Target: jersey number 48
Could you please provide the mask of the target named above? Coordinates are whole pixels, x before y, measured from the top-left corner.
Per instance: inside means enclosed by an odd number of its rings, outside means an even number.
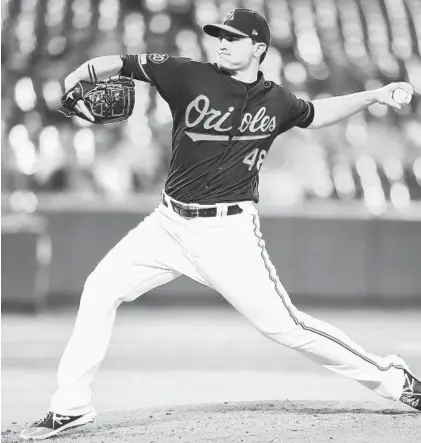
[[[248,165],[248,169],[250,172],[255,165],[256,165],[256,169],[259,171],[266,158],[267,152],[266,150],[261,150],[259,154],[259,148],[255,148],[252,152],[245,157],[243,161],[244,164]]]

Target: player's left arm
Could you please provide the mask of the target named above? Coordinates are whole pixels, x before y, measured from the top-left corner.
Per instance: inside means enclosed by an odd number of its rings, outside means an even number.
[[[401,109],[401,105],[394,100],[393,94],[396,89],[402,89],[412,96],[414,93],[414,89],[412,85],[406,82],[400,82],[396,83],[392,83],[378,89],[367,91],[341,96],[332,97],[323,99],[313,100],[312,103],[314,107],[314,117],[312,123],[307,127],[311,129],[324,127],[338,122],[368,108],[371,104],[378,103],[388,105],[396,109]]]

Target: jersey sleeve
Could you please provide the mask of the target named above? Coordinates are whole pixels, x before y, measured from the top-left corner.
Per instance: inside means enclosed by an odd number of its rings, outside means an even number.
[[[155,87],[164,99],[171,104],[176,98],[177,93],[179,93],[183,84],[188,84],[189,67],[192,61],[189,58],[170,56],[166,54],[146,53],[132,55],[121,55],[123,66],[120,72],[121,75],[149,83]]]
[[[301,99],[296,96],[286,88],[282,87],[283,94],[281,99],[285,106],[285,112],[279,129],[279,133],[285,132],[293,127],[306,128],[314,121],[314,106],[312,102]]]

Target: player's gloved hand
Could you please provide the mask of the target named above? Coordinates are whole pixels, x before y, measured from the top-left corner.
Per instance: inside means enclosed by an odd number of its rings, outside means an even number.
[[[374,91],[376,101],[381,104],[388,105],[396,109],[401,109],[402,106],[394,99],[393,95],[396,90],[401,89],[412,96],[414,93],[414,87],[410,83],[404,82],[394,82],[396,83],[391,83]]]
[[[102,124],[115,122],[127,119],[132,113],[135,101],[135,94],[134,83],[132,79],[124,77],[112,78],[102,81],[98,81],[94,71],[90,72],[90,81],[79,81],[64,93],[61,100],[63,108],[70,112],[66,113],[62,111],[68,118],[75,115],[88,121],[98,124]]]

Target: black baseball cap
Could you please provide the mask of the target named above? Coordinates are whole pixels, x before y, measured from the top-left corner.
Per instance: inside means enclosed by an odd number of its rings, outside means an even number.
[[[269,47],[271,38],[269,26],[265,18],[255,11],[243,8],[238,8],[230,11],[224,18],[222,24],[208,24],[203,27],[204,32],[209,35],[215,37],[219,37],[220,30],[223,30],[232,34],[250,38],[256,42],[264,43]]]

